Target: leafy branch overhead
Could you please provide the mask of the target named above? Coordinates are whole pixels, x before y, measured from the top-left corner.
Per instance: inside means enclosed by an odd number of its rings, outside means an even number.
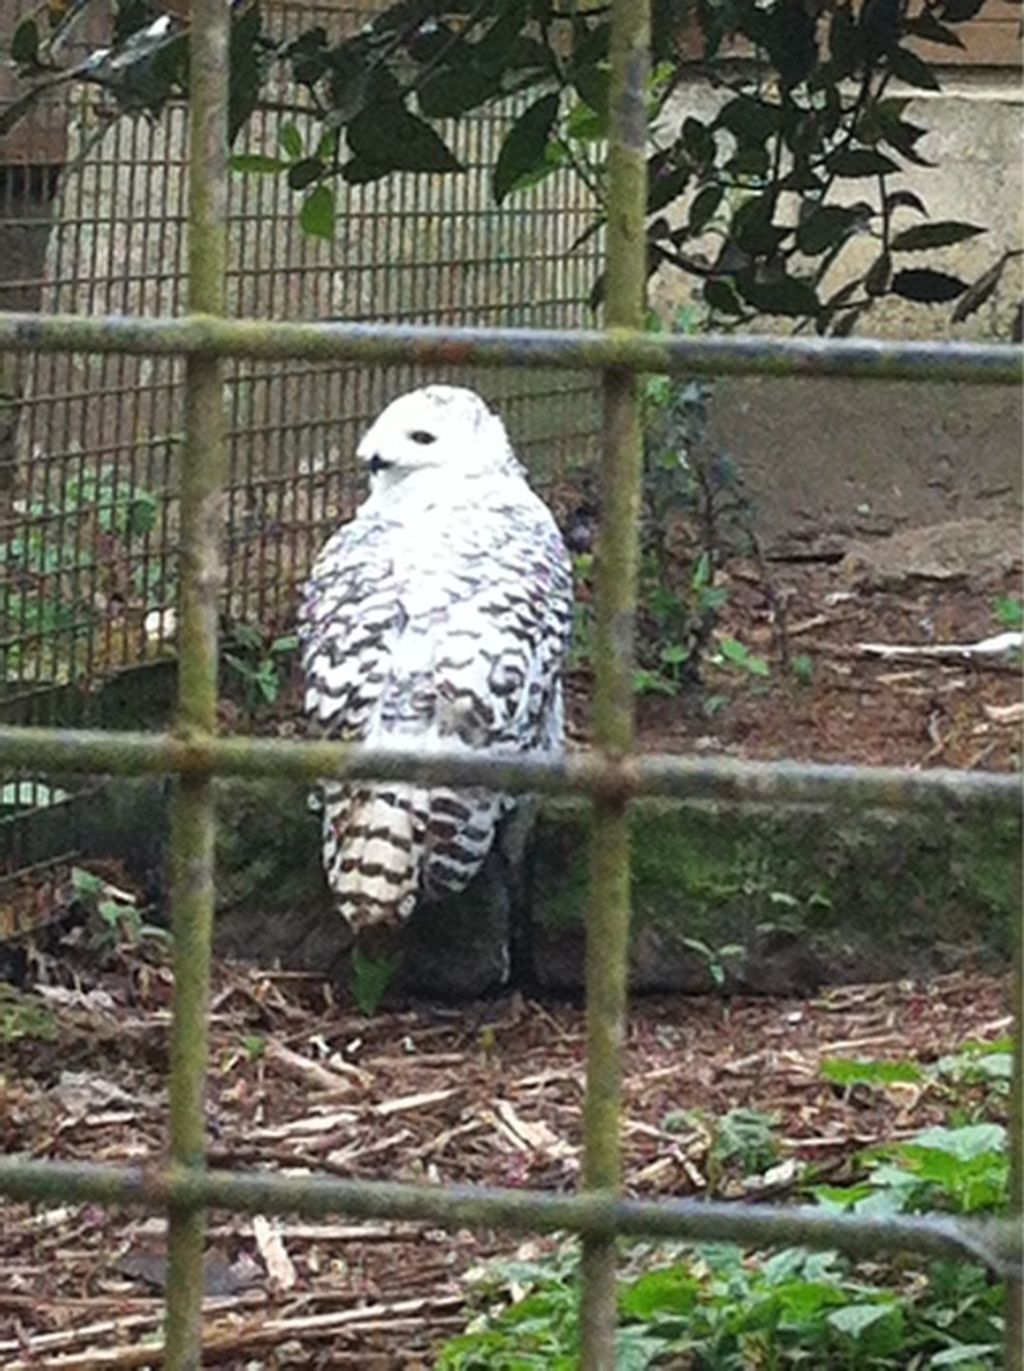
[[[927,128],[910,118],[910,93],[938,89],[937,73],[914,49],[917,42],[962,47],[960,28],[977,14],[984,0],[926,0],[912,11],[902,0],[655,0],[653,70],[649,90],[648,270],[679,271],[694,279],[715,326],[736,326],[764,314],[786,316],[821,333],[845,335],[885,296],[923,304],[955,302],[953,321],[962,321],[992,297],[1017,249],[1008,246],[973,284],[931,264],[927,256],[986,231],[981,224],[930,219],[924,201],[902,183],[901,172],[932,165],[920,149]],[[590,233],[599,231],[605,215],[609,5],[589,0],[398,0],[357,32],[338,37],[319,24],[281,42],[254,0],[234,0],[230,121],[233,141],[260,104],[277,107],[283,76],[298,90],[295,107],[319,127],[308,147],[294,122],[283,125],[279,154],[237,153],[233,166],[241,173],[282,176],[301,197],[300,223],[307,233],[330,238],[336,226],[340,184],[362,184],[398,172],[457,173],[464,169],[451,144],[452,120],[500,104],[514,113],[490,174],[497,204],[558,170],[569,169],[587,187],[596,209]],[[96,86],[106,113],[153,113],[188,93],[186,9],[149,0],[114,0],[112,44],[80,61],[65,58],[86,0],[70,0],[41,9],[19,22],[8,48],[25,89],[0,118],[0,136],[62,83]],[[716,110],[700,117],[686,110],[681,86],[696,75],[719,92]]]

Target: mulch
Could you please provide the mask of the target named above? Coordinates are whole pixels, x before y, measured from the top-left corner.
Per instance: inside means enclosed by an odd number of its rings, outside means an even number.
[[[585,1027],[579,1006],[536,1002],[516,994],[454,1010],[425,1005],[368,1019],[345,1008],[335,987],[306,976],[218,963],[214,970],[208,1112],[212,1165],[305,1174],[569,1190],[579,1182]],[[809,1174],[848,1180],[860,1149],[910,1134],[943,1119],[943,1094],[927,1083],[841,1089],[822,1080],[819,1065],[828,1056],[932,1061],[970,1039],[993,1039],[1009,1031],[1008,987],[995,977],[961,973],[929,982],[842,986],[811,1000],[657,998],[633,1005],[627,1042],[623,1135],[625,1189],[636,1196],[717,1194],[786,1200]],[[383,1221],[280,1221],[215,1213],[210,1216],[203,1363],[255,1370],[281,1366],[428,1367],[437,1345],[463,1327],[472,1310],[474,1272],[496,1254],[537,1256],[555,1242]],[[0,1063],[0,1144],[6,1154],[137,1165],[162,1158],[166,1115],[166,1037],[171,994],[170,972],[156,955],[122,950],[100,964],[84,947],[34,965],[35,995],[49,1014],[47,1036],[7,1040]],[[72,1204],[49,1209],[3,1204],[0,1364],[14,1371],[158,1365],[165,1276],[163,1218]],[[775,1118],[781,1153],[765,1184],[712,1164],[713,1120],[737,1106],[760,1110]],[[0,1009],[11,1024],[11,991]]]

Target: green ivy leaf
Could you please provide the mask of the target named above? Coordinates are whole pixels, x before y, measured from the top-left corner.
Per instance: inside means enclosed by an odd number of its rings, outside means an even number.
[[[917,225],[900,232],[893,237],[890,245],[893,251],[912,251],[932,249],[948,246],[972,238],[987,231],[983,228],[964,222],[950,221],[938,221],[927,224]]]
[[[330,240],[334,236],[336,217],[336,198],[334,190],[329,185],[320,184],[304,200],[300,213],[300,226],[304,232],[311,236]]]
[[[730,283],[722,278],[710,278],[704,282],[703,291],[704,299],[710,308],[725,315],[738,316],[743,313],[743,307]]]
[[[495,202],[500,204],[515,186],[527,175],[535,170],[543,161],[559,109],[560,97],[557,92],[542,97],[531,105],[520,117],[508,132],[500,149],[493,176],[493,194]]]

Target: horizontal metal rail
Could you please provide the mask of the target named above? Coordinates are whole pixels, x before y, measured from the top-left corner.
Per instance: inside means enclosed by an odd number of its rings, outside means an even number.
[[[827,804],[893,809],[934,805],[961,811],[967,808],[1020,813],[1022,805],[1021,779],[1018,775],[943,769],[913,771],[897,767],[698,758],[672,754],[631,754],[615,760],[589,748],[556,761],[453,752],[437,753],[375,749],[346,743],[206,735],[189,737],[170,734],[0,726],[0,766],[62,773],[106,775],[175,774],[181,776],[283,777],[312,783],[325,779],[390,780],[485,786],[510,793],[575,794],[633,799],[645,796],[721,802]]]
[[[86,317],[12,313],[0,315],[0,349],[15,352],[80,352],[308,360],[312,361],[548,368],[578,370],[621,368],[636,371],[714,376],[763,375],[796,380],[813,375],[839,380],[948,381],[1004,385],[1019,384],[1024,378],[1024,350],[1019,345],[759,336],[665,336],[622,328],[603,331],[484,328],[342,323],[300,323],[193,316],[185,318]]]
[[[565,1231],[582,1235],[730,1242],[749,1245],[779,1245],[840,1250],[854,1256],[876,1255],[881,1250],[978,1261],[1003,1278],[1020,1275],[1023,1258],[1020,1227],[1008,1221],[902,1216],[881,1219],[831,1213],[816,1208],[693,1199],[634,1200],[587,1194],[567,1195],[547,1191],[466,1186],[437,1186],[317,1177],[287,1177],[192,1168],[168,1169],[119,1167],[84,1163],[0,1161],[0,1194],[22,1201],[90,1203],[186,1211],[204,1209],[311,1217],[342,1215],[350,1218],[432,1222],[449,1226],[541,1232]]]

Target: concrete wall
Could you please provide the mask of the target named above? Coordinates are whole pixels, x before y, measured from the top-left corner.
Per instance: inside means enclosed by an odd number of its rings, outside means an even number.
[[[756,506],[768,549],[779,554],[840,551],[850,538],[886,534],[904,526],[974,515],[1016,521],[1021,507],[1021,396],[1005,390],[949,385],[885,385],[804,379],[798,382],[730,380],[719,384],[712,407],[712,441],[732,453]],[[937,164],[891,180],[918,192],[934,219],[962,219],[988,228],[987,234],[934,253],[906,255],[906,265],[928,264],[973,281],[1005,251],[1022,247],[1021,91],[1017,71],[946,74],[943,92],[915,96],[906,117],[930,129],[920,146],[924,156]],[[1005,342],[1021,295],[1022,261],[1011,261],[994,296],[971,319],[953,325],[950,305],[923,306],[888,299],[859,322],[859,335]],[[663,267],[653,286],[654,305],[666,316],[694,298],[692,278]],[[669,117],[711,117],[721,96],[696,82],[681,90]],[[848,248],[828,281],[833,289],[875,257],[878,243],[867,239]],[[845,199],[872,198],[871,182],[856,181]],[[763,330],[787,332],[786,320],[765,320]]]

